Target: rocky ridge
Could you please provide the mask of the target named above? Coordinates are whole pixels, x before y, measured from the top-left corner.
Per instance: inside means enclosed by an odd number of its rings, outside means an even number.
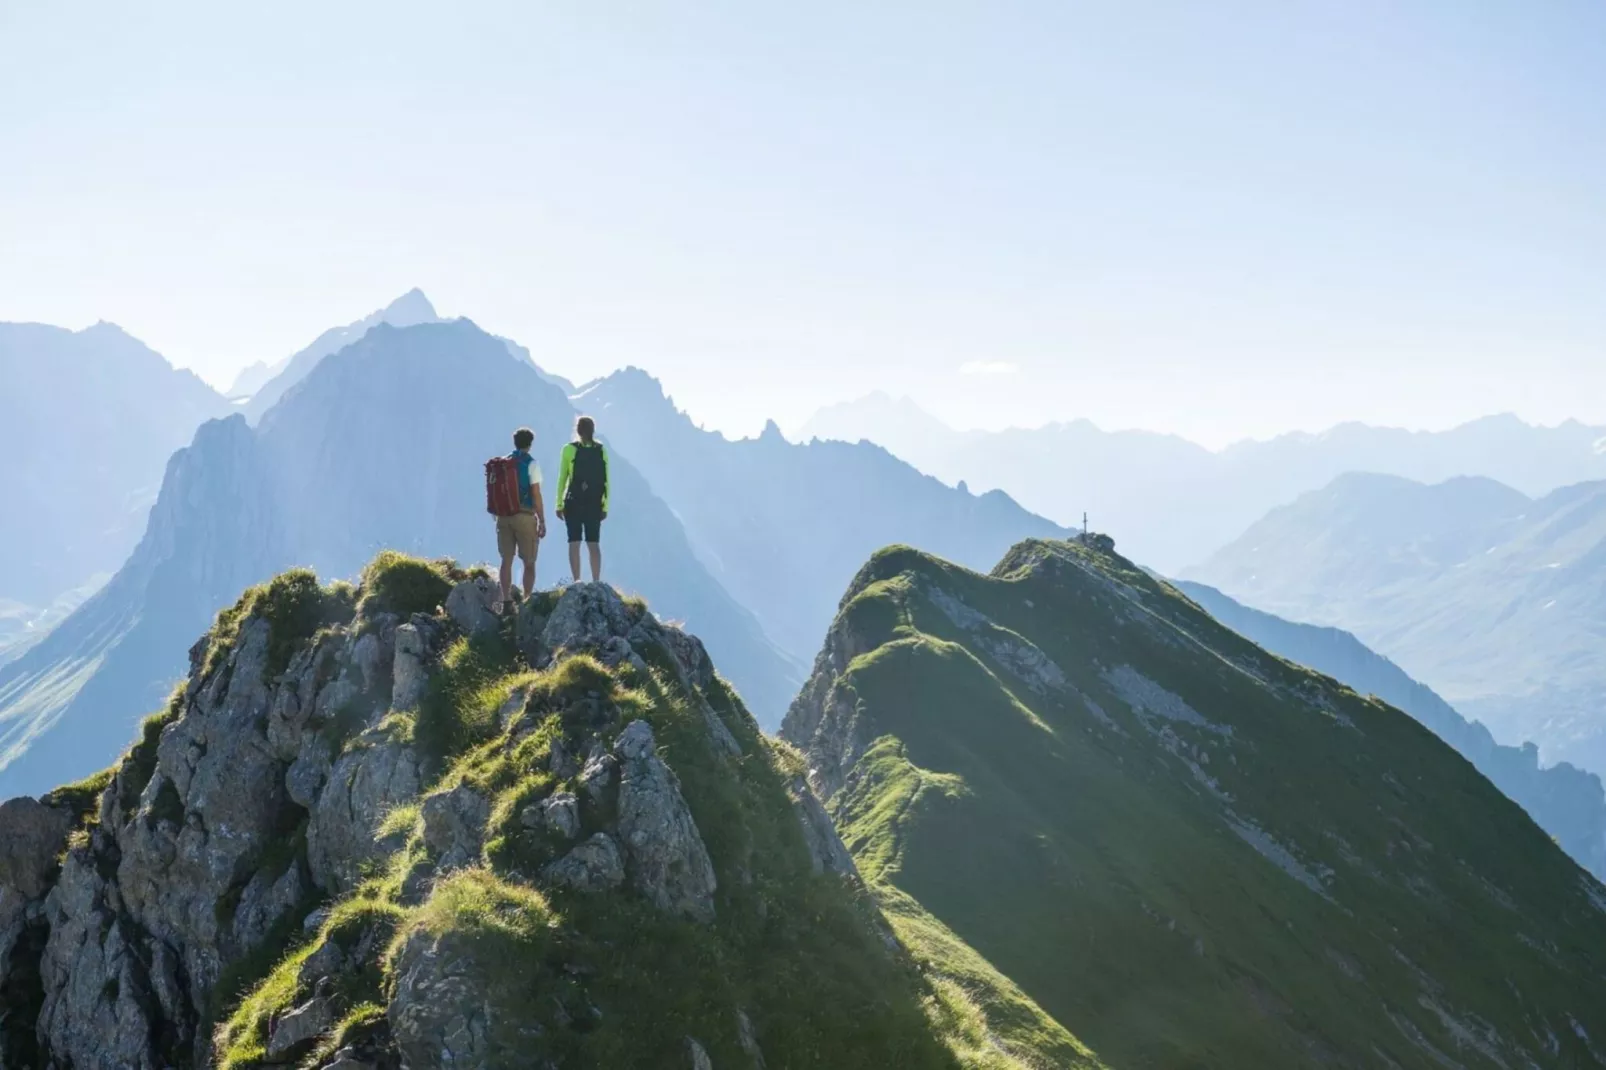
[[[978,1012],[959,994],[920,977],[873,910],[858,899],[855,867],[788,750],[766,740],[697,641],[599,584],[531,598],[505,619],[492,612],[492,579],[388,553],[370,566],[360,587],[319,587],[310,573],[290,573],[246,594],[190,652],[190,676],[116,767],[82,785],[0,806],[0,1067],[17,1069],[304,1066],[310,1070],[392,1070],[399,1067],[792,1066],[795,1051],[839,1052],[830,1065],[951,1067]]]

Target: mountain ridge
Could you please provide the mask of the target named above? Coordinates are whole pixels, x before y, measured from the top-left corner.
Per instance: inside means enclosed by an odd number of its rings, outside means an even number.
[[[1600,951],[1606,891],[1463,758],[1408,715],[1260,650],[1121,556],[1073,543],[1026,541],[984,576],[902,546],[875,555],[849,587],[811,678],[783,724],[874,894],[912,900],[966,941],[1111,1065],[1480,1067],[1604,1065],[1588,989],[1606,983]]]
[[[1181,575],[1215,586],[1237,600],[1287,618],[1343,628],[1391,658],[1465,712],[1488,725],[1501,742],[1535,741],[1547,763],[1565,759],[1597,773],[1606,772],[1606,726],[1599,717],[1606,701],[1606,676],[1597,668],[1596,643],[1606,626],[1606,602],[1599,597],[1606,561],[1606,480],[1570,485],[1536,499],[1461,481],[1429,484],[1348,479],[1312,492],[1266,515],[1231,544]]]
[[[1350,471],[1379,472],[1434,483],[1459,475],[1483,475],[1535,497],[1580,481],[1606,479],[1606,430],[1571,420],[1555,427],[1529,425],[1509,414],[1480,418],[1444,431],[1412,431],[1348,422],[1315,434],[1298,432],[1263,440],[1244,440],[1216,452],[1176,436],[1150,431],[1105,431],[1086,420],[1058,422],[1039,428],[956,432],[909,401],[884,394],[824,410],[797,430],[797,436],[877,441],[924,472],[980,488],[1001,487],[1028,509],[1075,528],[1086,511],[1101,528],[1118,536],[1133,558],[1173,575],[1229,543],[1267,512]],[[1189,517],[1187,526],[1170,520],[1179,513]]]
[[[1361,694],[1371,694],[1414,717],[1469,760],[1500,789],[1529,813],[1578,863],[1599,878],[1606,878],[1606,795],[1597,776],[1566,763],[1541,767],[1537,746],[1529,741],[1514,747],[1498,743],[1483,723],[1468,720],[1429,688],[1411,678],[1393,662],[1367,648],[1354,635],[1337,628],[1300,624],[1242,605],[1213,588],[1189,581],[1173,581],[1174,586],[1227,626],[1268,651],[1337,679]]]
[[[116,765],[86,782],[0,806],[0,1059],[8,1065],[259,1068],[294,1064],[310,1070],[444,1066],[818,1066],[923,1070],[1029,1070],[1102,1064],[971,953],[949,977],[926,945],[905,947],[857,891],[853,867],[786,749],[767,740],[697,641],[601,584],[581,584],[523,603],[516,617],[496,617],[491,577],[386,551],[364,568],[359,585],[323,585],[302,569],[247,591],[192,649],[187,678]]]

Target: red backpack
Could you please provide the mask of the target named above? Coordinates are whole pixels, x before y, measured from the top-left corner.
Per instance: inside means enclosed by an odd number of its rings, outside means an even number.
[[[500,517],[513,516],[521,512],[520,487],[516,459],[512,457],[495,457],[486,462],[485,469],[487,500],[487,512]]]

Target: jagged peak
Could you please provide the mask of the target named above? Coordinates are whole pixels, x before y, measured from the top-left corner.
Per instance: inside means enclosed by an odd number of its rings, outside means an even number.
[[[377,313],[378,317],[396,326],[407,326],[439,319],[436,309],[420,288],[414,287],[395,299]]]

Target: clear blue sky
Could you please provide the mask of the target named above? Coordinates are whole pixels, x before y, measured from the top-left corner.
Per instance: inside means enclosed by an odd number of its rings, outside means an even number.
[[[1543,421],[1606,418],[1606,11],[1600,0],[1422,0],[1044,3],[219,3],[214,0],[0,0],[0,317],[80,325],[111,319],[217,383],[251,360],[277,358],[417,284],[441,307],[528,344],[543,364],[579,380],[630,362],[651,368],[700,420],[739,433],[877,388],[907,393],[955,424],[990,426],[1076,417],[1179,432],[1209,442],[1356,419],[1432,428],[1501,409]]]

